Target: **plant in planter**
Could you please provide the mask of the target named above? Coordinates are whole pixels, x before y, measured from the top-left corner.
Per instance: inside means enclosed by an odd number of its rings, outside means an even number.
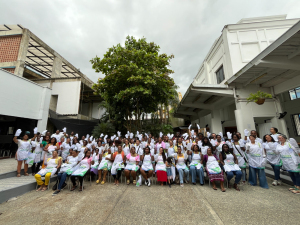
[[[247,99],[247,105],[250,102],[254,102],[259,105],[265,104],[264,103],[266,98],[272,98],[272,95],[261,91],[257,91],[256,93],[250,93],[250,95]]]

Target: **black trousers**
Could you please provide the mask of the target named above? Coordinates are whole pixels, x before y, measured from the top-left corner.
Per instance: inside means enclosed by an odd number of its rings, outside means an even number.
[[[121,170],[117,170],[117,174],[112,176],[114,177],[114,179],[118,181],[119,181],[120,176],[121,178],[122,171],[125,169],[122,168]]]
[[[74,187],[76,184],[76,179],[75,181],[76,177],[77,177],[80,183],[80,186],[82,186],[83,182],[83,178],[85,177],[79,176],[71,176],[71,180],[73,184]]]
[[[38,173],[40,169],[40,167],[42,163],[43,162],[38,162],[40,163],[33,163],[33,164],[31,168],[31,172],[34,173]]]

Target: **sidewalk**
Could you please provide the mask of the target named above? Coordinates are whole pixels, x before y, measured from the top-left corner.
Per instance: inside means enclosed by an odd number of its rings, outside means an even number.
[[[103,185],[96,185],[93,183],[90,187],[89,182],[85,182],[85,189],[82,193],[77,191],[73,192],[66,190],[56,196],[52,196],[53,191],[40,192],[32,191],[21,196],[17,200],[0,204],[0,209],[1,217],[0,224],[98,224],[286,224],[298,224],[300,217],[299,211],[300,195],[293,194],[287,190],[290,186],[286,185],[274,187],[270,184],[272,180],[268,178],[270,189],[266,190],[259,187],[254,187],[247,185],[240,187],[240,193],[233,189],[228,189],[224,194],[219,189],[215,191],[206,184],[204,186],[187,184],[182,188],[178,185],[173,185],[171,189],[167,186],[152,185],[151,187],[142,186],[138,188],[132,185],[127,186],[124,183],[117,187],[110,183]]]

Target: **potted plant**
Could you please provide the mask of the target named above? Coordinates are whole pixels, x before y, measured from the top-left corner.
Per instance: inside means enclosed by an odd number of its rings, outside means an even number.
[[[266,98],[272,98],[272,95],[261,91],[257,91],[256,93],[250,93],[250,95],[247,99],[247,105],[250,102],[254,102],[259,105],[265,104],[264,103]]]

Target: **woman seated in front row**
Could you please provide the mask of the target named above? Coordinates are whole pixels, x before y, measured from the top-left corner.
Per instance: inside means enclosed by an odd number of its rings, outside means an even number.
[[[203,156],[200,149],[199,150],[199,146],[197,144],[192,146],[192,151],[188,151],[188,153],[187,154],[192,156],[191,159],[190,168],[190,172],[192,177],[192,181],[193,185],[196,185],[196,179],[198,175],[200,181],[200,185],[203,185],[204,183],[204,175],[203,166],[201,163],[201,159],[203,159]]]
[[[104,149],[100,155],[99,156],[99,161],[100,163],[98,167],[98,181],[97,179],[96,184],[99,184],[101,182],[102,185],[105,184],[106,180],[106,176],[109,170],[110,172],[112,165],[112,157],[111,150],[109,147],[108,149]],[[101,180],[102,176],[103,178],[102,183]],[[102,175],[103,172],[103,177]]]
[[[71,191],[74,191],[77,187],[75,179],[77,177],[79,181],[80,184],[79,191],[82,191],[83,189],[83,180],[84,176],[90,168],[90,167],[92,163],[93,157],[91,157],[91,153],[90,150],[87,150],[83,158],[78,165],[78,168],[73,172],[71,176],[71,180],[73,184]]]
[[[238,184],[240,181],[242,177],[242,173],[241,170],[238,165],[238,160],[235,154],[230,152],[229,150],[229,146],[227,144],[223,144],[221,153],[219,155],[220,162],[223,166],[227,176],[228,187],[231,188],[230,184],[230,180],[232,179],[235,174],[236,178],[235,176],[234,188],[238,191],[240,191],[239,187],[238,189]]]
[[[58,156],[58,150],[54,150],[52,153],[52,157],[47,159],[47,167],[43,169],[41,169],[36,175],[35,173],[35,178],[37,182],[37,183],[40,187],[36,190],[39,191],[43,191],[47,190],[47,187],[50,181],[51,176],[53,176],[56,172],[58,168],[60,168],[62,160],[62,158]],[[45,176],[45,182],[43,182],[41,178],[43,176]]]
[[[207,155],[204,155],[203,159],[201,162],[202,165],[204,161],[205,163],[206,161],[206,170],[208,174],[209,179],[212,184],[214,190],[217,190],[215,183],[215,181],[220,181],[220,184],[222,192],[224,192],[226,191],[224,187],[224,179],[223,172],[220,167],[216,157],[213,155],[212,150],[213,149],[209,148],[207,150]]]
[[[131,175],[133,179],[133,183],[135,186],[136,182],[136,172],[139,168],[140,157],[136,152],[135,147],[131,147],[130,152],[126,157],[128,161],[126,166],[125,169],[125,174],[127,181],[127,185],[131,184],[130,183],[130,175]]]
[[[77,149],[76,147],[72,147],[74,148],[69,150],[72,154],[66,158],[66,162],[63,164],[62,165],[57,177],[57,181],[58,185],[57,190],[52,194],[55,195],[59,194],[61,190],[65,188],[67,185],[66,180],[67,176],[72,174],[77,168],[78,167],[76,167],[78,163]]]

